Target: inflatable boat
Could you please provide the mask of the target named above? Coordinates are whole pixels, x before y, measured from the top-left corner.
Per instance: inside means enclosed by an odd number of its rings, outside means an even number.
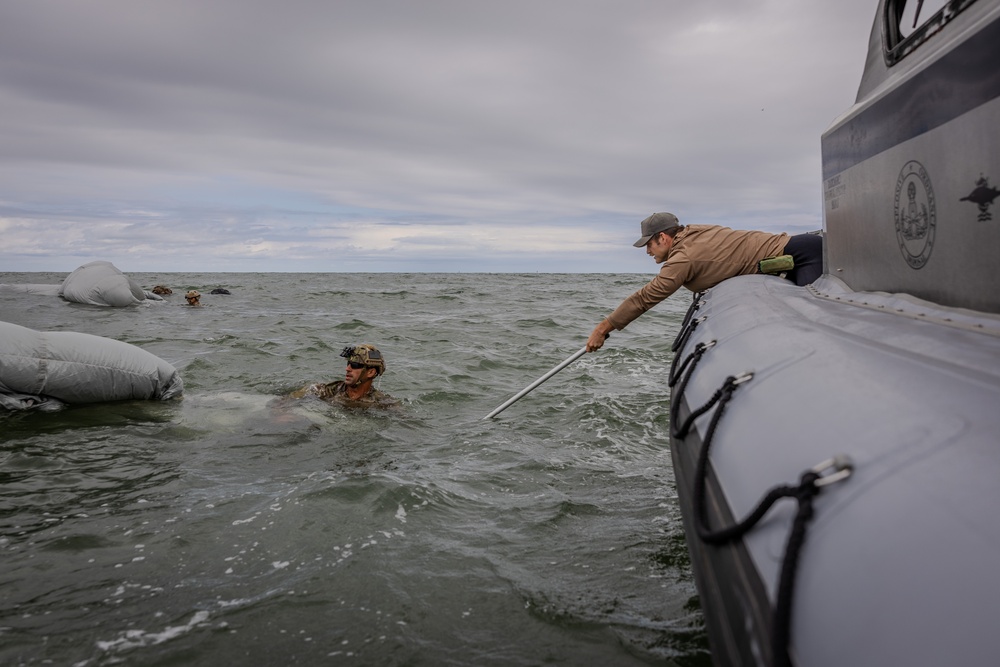
[[[125,342],[77,332],[40,332],[7,322],[0,322],[0,407],[10,410],[57,410],[68,404],[92,403],[125,400],[167,400],[181,395],[183,391],[182,379],[174,367],[153,354]]]
[[[1000,320],[1000,284],[996,268],[1000,231],[994,183],[1000,176],[1000,6],[996,0],[932,1],[880,0],[856,104],[823,134],[824,276],[806,288],[766,275],[735,277],[695,296],[676,341],[670,377],[671,453],[690,554],[715,664],[824,666],[994,664],[1000,654],[1000,578],[995,570],[1000,538]]]

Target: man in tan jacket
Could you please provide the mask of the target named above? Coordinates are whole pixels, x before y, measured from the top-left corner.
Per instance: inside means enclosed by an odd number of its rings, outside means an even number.
[[[822,237],[815,234],[802,234],[793,236],[755,231],[734,230],[726,227],[711,225],[682,226],[675,215],[663,212],[654,214],[641,222],[641,238],[633,245],[644,248],[657,264],[662,264],[659,274],[643,287],[625,299],[617,309],[595,327],[587,342],[587,352],[600,349],[611,330],[619,330],[683,286],[694,292],[705,290],[731,277],[758,273],[759,260],[785,255],[792,255],[795,266],[784,276],[799,285],[809,284],[822,274]]]

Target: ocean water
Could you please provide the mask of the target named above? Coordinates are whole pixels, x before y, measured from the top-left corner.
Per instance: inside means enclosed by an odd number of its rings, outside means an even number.
[[[165,300],[117,310],[69,303],[57,297],[0,291],[0,319],[43,331],[80,331],[133,343],[178,367],[186,386],[182,400],[74,406],[55,413],[0,413],[0,664],[7,665],[708,665],[711,661],[683,533],[668,449],[668,368],[687,299],[669,300],[610,338],[601,352],[585,355],[490,421],[482,417],[582,347],[593,325],[649,278],[643,274],[131,274],[146,290],[163,283],[175,292]],[[356,411],[308,399],[286,404],[279,397],[308,383],[343,378],[343,346],[374,342],[388,359],[379,387],[401,401],[399,412]],[[0,283],[60,283],[66,274],[0,274]],[[186,307],[182,294],[193,287],[203,293],[201,308]],[[229,296],[207,294],[215,286],[231,290]]]

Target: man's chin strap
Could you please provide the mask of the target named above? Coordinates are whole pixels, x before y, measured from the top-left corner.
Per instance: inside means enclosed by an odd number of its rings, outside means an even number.
[[[356,388],[362,386],[365,382],[369,382],[373,383],[378,380],[380,380],[381,375],[376,374],[375,378],[367,378],[364,374],[358,377],[360,378],[353,384],[347,386],[350,388]],[[370,393],[374,388],[373,384],[369,389],[365,394]]]

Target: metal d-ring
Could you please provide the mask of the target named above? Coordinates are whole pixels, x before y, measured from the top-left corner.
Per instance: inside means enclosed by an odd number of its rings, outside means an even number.
[[[839,454],[818,464],[811,469],[811,472],[821,476],[813,483],[815,487],[823,487],[837,482],[847,478],[853,473],[853,462],[847,455]],[[824,475],[822,473],[833,470],[828,474]]]

